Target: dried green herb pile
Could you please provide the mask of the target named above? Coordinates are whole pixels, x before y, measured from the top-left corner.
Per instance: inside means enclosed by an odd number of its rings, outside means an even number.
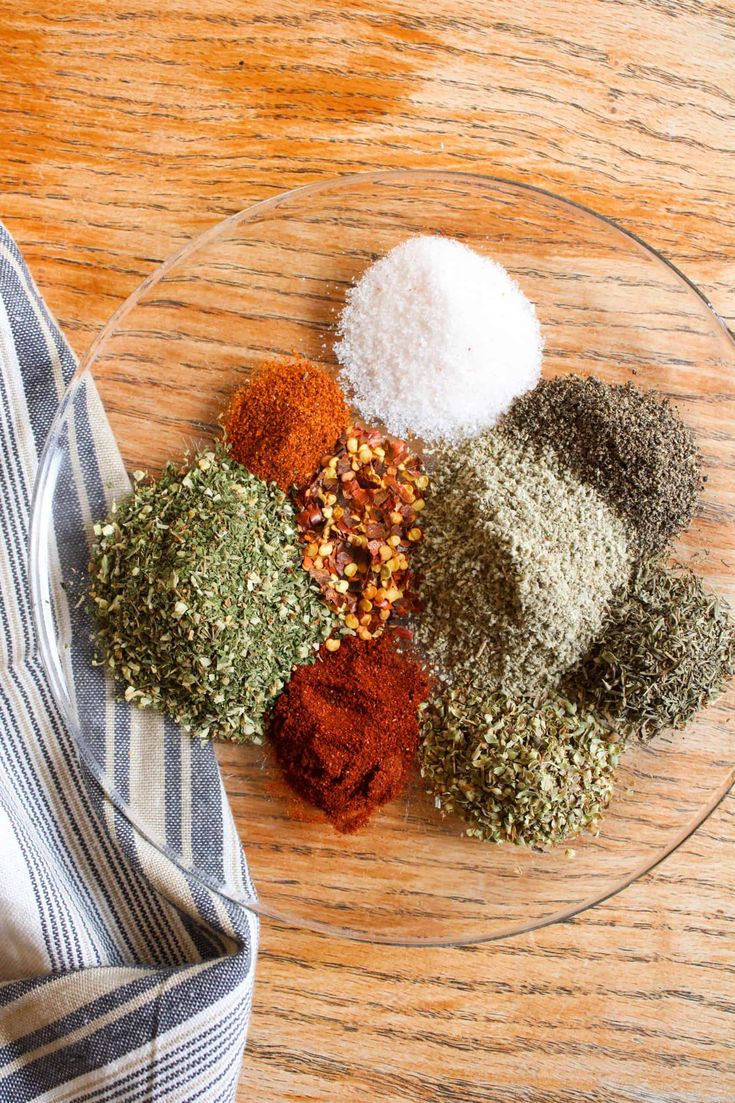
[[[90,597],[98,631],[100,661],[127,684],[125,698],[139,705],[161,707],[193,734],[245,742],[261,742],[264,715],[296,665],[312,661],[322,640],[329,636],[336,622],[300,564],[299,540],[292,509],[283,492],[251,475],[219,449],[197,454],[189,466],[168,465],[157,482],[147,482],[139,472],[132,495],[117,505],[105,521],[95,526],[96,542],[92,551]]]
[[[735,674],[735,623],[726,602],[706,589],[698,575],[684,567],[669,567],[657,560],[644,563],[635,572],[629,593],[616,609],[602,637],[568,678],[568,691],[577,695],[617,728],[623,737],[637,736],[648,741],[665,728],[679,728],[719,694],[727,680]]]
[[[640,554],[646,557],[664,550],[675,535],[686,528],[691,521],[702,484],[699,454],[692,434],[669,403],[630,384],[612,386],[597,379],[570,375],[541,382],[534,390],[516,400],[503,422],[502,430],[526,447],[553,448],[562,464],[584,482],[594,487],[605,501],[622,517]]]
[[[442,810],[459,813],[468,824],[466,833],[481,839],[538,848],[562,842],[594,827],[612,796],[614,774],[622,747],[594,714],[555,692],[540,701],[452,688],[425,706],[422,715],[423,743],[420,752],[421,771]]]
[[[416,634],[434,668],[458,684],[474,682],[485,688],[530,692],[543,685],[551,685],[581,656],[599,634],[614,594],[627,584],[630,564],[625,527],[594,490],[560,468],[553,455],[526,451],[496,432],[468,441],[443,455],[433,476],[433,492],[424,512],[425,541],[418,547],[417,570],[424,609],[416,624]]]

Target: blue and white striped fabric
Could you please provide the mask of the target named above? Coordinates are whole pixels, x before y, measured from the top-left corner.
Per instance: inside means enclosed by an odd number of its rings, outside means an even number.
[[[65,385],[76,368],[72,355],[44,304],[12,239],[0,225],[0,739],[0,1102],[37,1100],[131,1103],[135,1101],[223,1101],[233,1099],[248,1025],[258,931],[255,917],[189,877],[136,834],[113,807],[79,761],[75,745],[56,706],[39,659],[31,618],[26,562],[30,501],[37,460]],[[131,801],[154,801],[167,839],[180,853],[203,853],[233,894],[250,882],[211,748],[191,745],[167,724],[151,719],[157,744],[145,763],[145,786],[135,785],[134,718],[93,681],[76,686],[77,706],[100,727],[115,763],[115,781]],[[103,416],[96,416],[93,428],[79,438],[78,497],[87,502],[121,480],[121,463]],[[66,554],[86,557],[86,549],[59,540],[60,571]]]

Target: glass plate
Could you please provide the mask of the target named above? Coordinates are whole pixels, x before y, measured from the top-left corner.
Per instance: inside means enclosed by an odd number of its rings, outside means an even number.
[[[194,861],[156,814],[143,815],[115,787],[114,767],[107,765],[89,721],[74,706],[66,673],[68,657],[89,651],[89,626],[83,618],[70,628],[57,612],[49,575],[52,517],[65,517],[75,421],[96,386],[128,471],[142,467],[155,470],[210,437],[230,393],[263,359],[297,352],[333,368],[334,323],[349,285],[371,261],[414,233],[450,234],[504,264],[536,305],[546,341],[544,375],[577,372],[616,382],[631,380],[671,397],[699,440],[709,477],[697,518],[675,550],[682,560],[694,561],[713,587],[733,599],[733,509],[735,344],[701,293],[654,250],[601,216],[539,189],[478,175],[412,171],[363,174],[312,185],[267,200],[222,222],[167,260],[117,311],[81,365],[47,440],[34,497],[31,556],[33,598],[44,663],[82,754],[118,806],[153,843],[211,886],[232,894],[203,861]],[[670,853],[710,814],[733,782],[735,754],[731,729],[735,696],[731,690],[686,730],[628,750],[620,768],[617,793],[597,836],[578,839],[573,860],[563,848],[542,854],[463,838],[459,820],[443,820],[415,777],[406,793],[355,836],[340,836],[317,815],[300,817],[266,747],[216,746],[222,776],[259,895],[240,895],[243,903],[271,917],[350,937],[407,944],[455,943],[504,937],[569,916],[619,891]],[[72,534],[82,550],[92,516]],[[188,738],[169,729],[166,740]]]

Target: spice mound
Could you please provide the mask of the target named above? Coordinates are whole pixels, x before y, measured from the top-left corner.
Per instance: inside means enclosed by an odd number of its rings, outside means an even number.
[[[297,669],[274,707],[269,733],[284,774],[297,793],[323,811],[339,831],[351,834],[365,824],[375,810],[396,797],[406,782],[419,745],[418,708],[427,695],[427,679],[416,660],[398,650],[393,634],[387,633],[376,640],[363,641],[353,636],[345,638],[336,652],[322,649],[315,664]]]
[[[420,523],[429,481],[418,460],[403,441],[387,438],[376,431],[353,426],[341,436],[335,452],[323,458],[321,466],[308,488],[296,498],[298,524],[305,545],[302,565],[319,586],[329,606],[343,617],[346,626],[365,639],[379,635],[393,611],[402,616],[413,608],[410,551],[423,538]]]
[[[702,485],[699,454],[694,438],[670,404],[630,384],[612,386],[597,379],[571,375],[541,382],[533,392],[515,401],[501,427],[527,446],[554,448],[561,463],[583,481],[592,485],[624,521],[641,555],[650,555],[665,550],[672,538],[690,524]]]
[[[340,387],[323,369],[303,358],[293,358],[286,361],[273,361],[260,367],[250,381],[233,395],[226,418],[226,437],[232,456],[261,479],[275,483],[284,491],[307,482],[316,468],[322,455],[330,450],[348,422],[348,411]]]
[[[422,712],[421,772],[442,811],[458,813],[468,823],[466,834],[480,839],[538,848],[562,842],[595,827],[613,792],[613,776],[622,750],[616,739],[593,715],[555,692],[541,702],[507,696],[450,690],[430,702]]]
[[[694,572],[682,566],[670,567],[656,560],[644,563],[636,570],[628,596],[616,608],[609,624],[584,660],[569,676],[570,692],[574,691],[624,735],[649,740],[665,728],[680,728],[720,693],[726,681],[735,674],[735,622],[725,601],[708,591]]]
[[[454,682],[528,693],[556,683],[565,670],[579,659],[600,632],[614,595],[627,584],[630,567],[625,528],[596,492],[561,469],[552,453],[525,452],[496,431],[448,450],[433,477],[432,492],[425,513],[425,535],[417,560],[423,613],[417,620],[416,635],[434,668]]]
[[[535,308],[502,266],[456,240],[435,236],[417,236],[402,243],[369,267],[347,295],[334,352],[342,365],[340,378],[366,421],[380,421],[395,435],[415,434],[427,440],[455,440],[491,427],[515,397],[537,384],[541,368],[542,340]]]
[[[147,483],[141,473],[131,496],[119,504],[95,530],[89,594],[97,624],[101,662],[126,683],[125,698],[141,706],[161,707],[193,734],[245,742],[261,742],[264,715],[296,664],[313,661],[319,645],[336,624],[300,565],[298,538],[292,508],[280,490],[259,480],[228,459],[222,448],[196,455],[190,467],[167,466],[158,482]]]

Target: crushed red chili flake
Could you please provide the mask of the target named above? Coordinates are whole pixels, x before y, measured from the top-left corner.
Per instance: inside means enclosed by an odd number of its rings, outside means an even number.
[[[419,522],[429,481],[420,461],[402,440],[386,437],[376,430],[353,425],[342,434],[333,455],[325,456],[311,484],[296,497],[297,520],[305,548],[302,565],[318,584],[329,606],[341,615],[346,623],[362,640],[379,636],[392,613],[403,616],[416,608],[409,562],[410,550],[424,537]]]

